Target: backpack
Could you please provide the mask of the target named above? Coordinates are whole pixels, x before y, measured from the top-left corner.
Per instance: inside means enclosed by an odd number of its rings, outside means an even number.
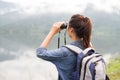
[[[106,73],[106,67],[105,62],[101,54],[94,52],[96,51],[92,48],[86,48],[86,49],[82,51],[80,48],[73,45],[66,45],[64,46],[73,52],[77,53],[77,60],[76,69],[72,76],[73,76],[73,80],[110,80]]]

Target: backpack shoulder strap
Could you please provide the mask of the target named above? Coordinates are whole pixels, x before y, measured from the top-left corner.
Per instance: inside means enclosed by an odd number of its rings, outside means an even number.
[[[84,55],[85,54],[90,50],[95,50],[92,48],[87,48],[84,50],[83,50],[76,46],[72,45],[65,45],[63,46],[69,49],[78,54],[80,54],[82,51]]]
[[[65,47],[78,54],[82,52],[83,50],[76,46],[72,45],[64,45],[64,47]]]

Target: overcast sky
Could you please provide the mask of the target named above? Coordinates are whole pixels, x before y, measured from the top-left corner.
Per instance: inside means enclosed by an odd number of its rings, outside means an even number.
[[[56,13],[63,13],[61,12],[73,13],[84,12],[84,11],[88,5],[89,3],[95,10],[99,10],[104,11],[110,13],[114,11],[115,12],[119,14],[120,12],[120,0],[0,0],[0,15],[3,15],[10,12],[16,11],[20,13],[23,13],[31,15],[41,13],[51,12]]]

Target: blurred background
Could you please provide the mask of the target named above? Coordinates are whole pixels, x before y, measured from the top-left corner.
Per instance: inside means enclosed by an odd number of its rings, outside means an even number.
[[[92,19],[93,24],[92,39],[92,43],[95,48],[99,53],[103,54],[105,59],[108,64],[108,73],[109,75],[113,75],[115,76],[111,79],[114,80],[118,80],[118,75],[115,74],[120,74],[120,72],[118,72],[120,68],[120,63],[119,65],[120,59],[119,60],[120,50],[120,0],[68,0],[0,0],[0,80],[53,80],[57,80],[57,72],[55,66],[49,62],[40,59],[36,57],[36,55],[35,51],[39,46],[48,33],[53,24],[54,23],[58,21],[63,21],[67,22],[73,14],[77,14],[78,13],[84,15]],[[56,49],[57,47],[57,41],[58,35],[56,35],[52,41],[48,49]],[[63,43],[62,35],[63,37],[65,29],[61,34],[61,45],[65,45]],[[67,45],[71,42],[69,38],[67,38]],[[114,60],[111,58],[115,58]],[[114,62],[115,64],[111,63]],[[118,56],[117,58],[115,57]],[[114,77],[116,76],[117,78]]]

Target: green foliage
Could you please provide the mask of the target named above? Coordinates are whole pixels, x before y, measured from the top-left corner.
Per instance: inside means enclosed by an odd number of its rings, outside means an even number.
[[[109,64],[108,65],[107,72],[111,80],[119,80],[120,78],[120,56],[116,58],[111,60]]]

